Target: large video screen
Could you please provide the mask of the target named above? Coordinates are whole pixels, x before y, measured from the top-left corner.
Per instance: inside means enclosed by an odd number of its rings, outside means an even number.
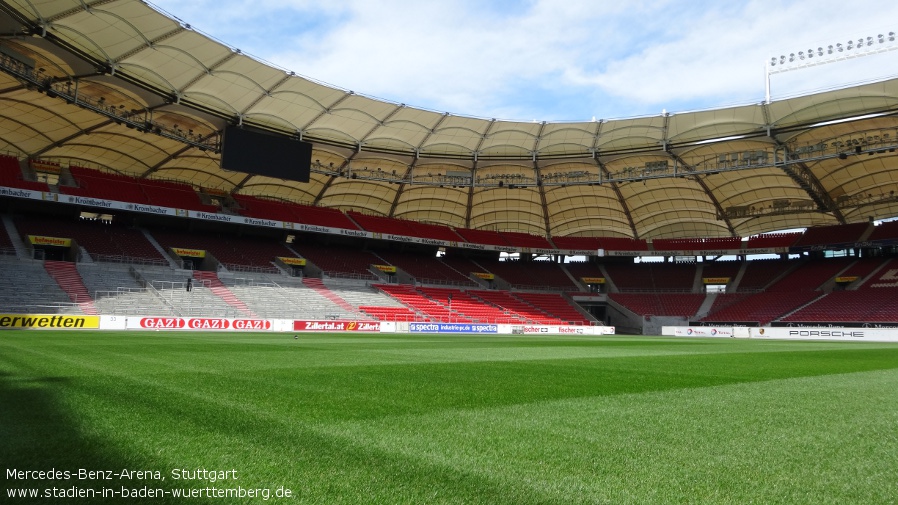
[[[307,142],[244,127],[228,126],[225,130],[222,142],[221,159],[221,169],[259,175],[301,182],[309,182],[312,151],[312,144]]]

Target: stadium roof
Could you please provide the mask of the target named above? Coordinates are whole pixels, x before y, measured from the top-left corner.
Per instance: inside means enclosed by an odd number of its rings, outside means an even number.
[[[525,232],[539,235],[656,238],[747,236],[774,230],[865,221],[897,216],[898,79],[778,101],[712,110],[592,122],[515,122],[453,115],[387,102],[326,85],[267,64],[206,36],[136,0],[0,1],[0,101],[0,151],[138,176],[183,181],[212,190],[269,197],[328,207],[467,228]],[[219,163],[220,133],[228,123],[255,126],[313,142],[313,176],[308,184],[221,170]]]

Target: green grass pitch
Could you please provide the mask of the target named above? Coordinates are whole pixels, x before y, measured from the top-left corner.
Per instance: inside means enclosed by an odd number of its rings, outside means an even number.
[[[803,342],[613,336],[577,338],[563,337],[475,336],[221,333],[2,331],[0,335],[0,459],[5,479],[1,503],[134,503],[119,490],[152,489],[162,493],[146,503],[483,504],[882,504],[898,502],[898,344]],[[120,494],[105,497],[52,499],[9,498],[9,491],[57,488],[73,493],[106,488]],[[20,479],[10,471],[71,471],[82,470],[115,472],[112,479]],[[195,473],[200,469],[235,472],[214,482]],[[260,494],[225,497],[208,493],[238,493],[240,488]],[[184,488],[205,494],[183,499]]]

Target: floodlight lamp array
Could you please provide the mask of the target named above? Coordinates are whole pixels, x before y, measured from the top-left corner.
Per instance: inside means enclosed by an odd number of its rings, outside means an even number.
[[[856,39],[851,39],[844,43],[836,43],[825,46],[812,47],[807,49],[771,57],[768,62],[768,66],[771,72],[777,71],[785,71],[790,66],[799,67],[822,63],[829,61],[864,55],[873,52],[896,49],[898,46],[894,45],[896,34],[893,30],[885,34],[879,34],[875,36],[860,37]]]

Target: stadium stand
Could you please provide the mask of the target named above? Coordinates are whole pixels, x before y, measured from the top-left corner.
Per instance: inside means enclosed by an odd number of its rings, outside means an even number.
[[[563,269],[561,265],[550,261],[527,261],[523,262],[490,260],[477,260],[487,271],[496,275],[518,289],[566,291],[577,291],[579,288]]]
[[[384,250],[377,251],[377,255],[391,265],[396,266],[414,277],[418,283],[427,284],[466,286],[474,286],[478,285],[467,276],[435,257],[418,253],[391,251]]]
[[[552,241],[558,248],[562,249],[588,251],[595,252],[601,247],[601,239],[597,237],[563,237],[552,237]]]
[[[807,228],[797,241],[793,245],[793,247],[799,247],[818,246],[841,243],[852,243],[860,241],[862,237],[872,225],[866,222],[841,225],[821,226]]]
[[[554,246],[544,237],[518,232],[511,232],[507,231],[501,233],[505,241],[516,247],[535,249],[554,249]]]
[[[21,167],[17,158],[9,155],[0,155],[0,186],[3,186],[45,192],[49,191],[49,187],[46,182],[30,181],[24,179]]]
[[[701,274],[703,278],[729,278],[730,282],[734,281],[744,263],[740,261],[731,261],[716,261],[704,262],[702,265],[702,272]]]
[[[15,313],[38,313],[83,314],[82,310],[77,304],[72,302],[69,296],[48,273],[41,261],[29,260],[19,260],[12,256],[0,256],[0,306],[4,312]]]
[[[306,224],[336,228],[342,229],[355,230],[360,229],[355,223],[340,210],[334,209],[297,204],[294,208],[298,218],[298,222]]]
[[[420,223],[412,221],[406,221],[407,226],[414,232],[414,236],[418,237],[444,241],[449,242],[462,242],[465,240],[448,226],[425,223]]]
[[[770,291],[795,293],[793,292],[815,290],[820,288],[822,284],[836,276],[840,272],[848,267],[855,260],[852,258],[833,258],[825,260],[817,260],[803,261],[778,281],[766,289]]]
[[[27,215],[16,215],[14,219],[15,226],[23,238],[29,235],[38,235],[74,239],[79,246],[84,248],[95,261],[122,262],[146,262],[163,263],[164,259],[140,230],[101,220],[70,217]]]
[[[347,215],[364,230],[377,233],[391,234],[405,236],[415,236],[415,231],[403,220],[365,214],[357,211],[348,211]]]
[[[69,171],[77,186],[73,187],[60,184],[59,189],[61,193],[77,196],[141,204],[146,204],[150,203],[142,189],[138,180],[128,176],[81,167],[74,165],[69,165]]]
[[[293,211],[294,206],[285,202],[255,197],[250,195],[234,194],[232,196],[239,206],[239,212],[244,216],[262,219],[269,219],[286,222],[297,222],[298,218]]]
[[[463,228],[456,228],[455,231],[459,235],[466,241],[472,243],[510,247],[511,245],[505,240],[503,235],[496,231],[482,230]]]
[[[584,261],[573,261],[566,264],[565,265],[568,271],[578,282],[583,282],[580,280],[584,277],[604,277],[604,275],[597,263]]]
[[[515,292],[514,296],[559,322],[554,324],[589,325],[593,322],[574,308],[568,300],[563,295],[556,293]]]
[[[58,284],[69,297],[72,302],[77,304],[83,313],[89,315],[97,315],[99,314],[91,296],[83,282],[79,273],[76,268],[75,263],[63,261],[48,261],[44,261],[44,267],[48,273]]]
[[[380,289],[400,302],[408,307],[413,311],[422,315],[427,321],[462,323],[469,323],[474,322],[469,318],[464,316],[456,312],[449,308],[443,303],[427,296],[413,286],[409,285],[375,284],[374,287]]]
[[[167,249],[176,248],[196,249],[206,251],[211,254],[228,270],[241,271],[252,270],[262,272],[277,273],[278,269],[272,264],[276,257],[295,257],[296,255],[282,243],[270,238],[242,236],[204,232],[193,232],[171,229],[150,229],[151,233],[160,245]]]
[[[762,234],[749,237],[746,247],[748,249],[766,249],[787,248],[793,245],[802,235],[799,231],[792,233],[774,233]]]
[[[756,291],[764,288],[796,266],[798,262],[792,262],[779,259],[767,259],[763,260],[754,260],[746,263],[744,272],[737,288],[739,291]]]
[[[884,263],[882,267],[877,270],[861,285],[859,289],[883,288],[898,287],[898,259],[892,258]]]
[[[172,308],[164,303],[162,299],[138,281],[133,267],[125,264],[94,264],[78,263],[77,267],[83,281],[93,298],[98,311],[102,314],[108,315],[137,316],[170,316],[175,314]]]
[[[253,318],[260,317],[255,313],[226,286],[222,283],[218,276],[215,272],[201,271],[193,271],[193,277],[198,282],[194,283],[207,287],[215,295],[219,297],[223,300],[230,306],[235,308],[244,315]]]
[[[898,288],[873,288],[875,289],[852,291],[835,291],[809,305],[782,319],[783,322],[844,323],[858,323],[891,322],[898,321]]]
[[[742,243],[740,237],[726,237],[722,238],[706,238],[670,239],[655,239],[652,244],[654,250],[659,252],[664,251],[698,251],[721,250],[737,250],[741,248]]]
[[[764,292],[752,294],[744,294],[740,293],[732,294],[727,293],[718,295],[710,312],[702,321],[722,323],[749,323],[765,325],[776,319],[785,315],[819,297],[822,293],[809,290],[792,292],[787,291],[777,292]]]
[[[140,179],[139,184],[150,204],[177,209],[186,209],[214,213],[219,210],[217,205],[203,204],[198,194],[192,186],[186,184],[162,180],[144,179]]]
[[[321,279],[315,278],[303,278],[302,283],[324,298],[332,302],[337,307],[338,307],[344,311],[356,312],[356,308],[351,305],[338,294],[326,286]]]
[[[875,242],[882,241],[893,241],[898,240],[898,220],[893,221],[884,222],[874,228],[873,232],[869,236],[866,240]]]
[[[303,257],[307,259],[317,266],[327,275],[331,277],[375,280],[379,278],[369,271],[372,264],[381,264],[382,260],[370,252],[347,246],[317,244],[311,241],[302,240],[293,244],[293,248]]]
[[[646,292],[653,291],[676,292],[691,292],[695,281],[697,268],[695,263],[628,263],[617,262],[606,264],[604,268],[620,292]]]
[[[690,318],[695,316],[704,300],[705,296],[701,294],[673,293],[660,294],[656,293],[615,293],[608,295],[610,299],[625,307],[636,314],[643,316],[649,315],[685,317]]]

